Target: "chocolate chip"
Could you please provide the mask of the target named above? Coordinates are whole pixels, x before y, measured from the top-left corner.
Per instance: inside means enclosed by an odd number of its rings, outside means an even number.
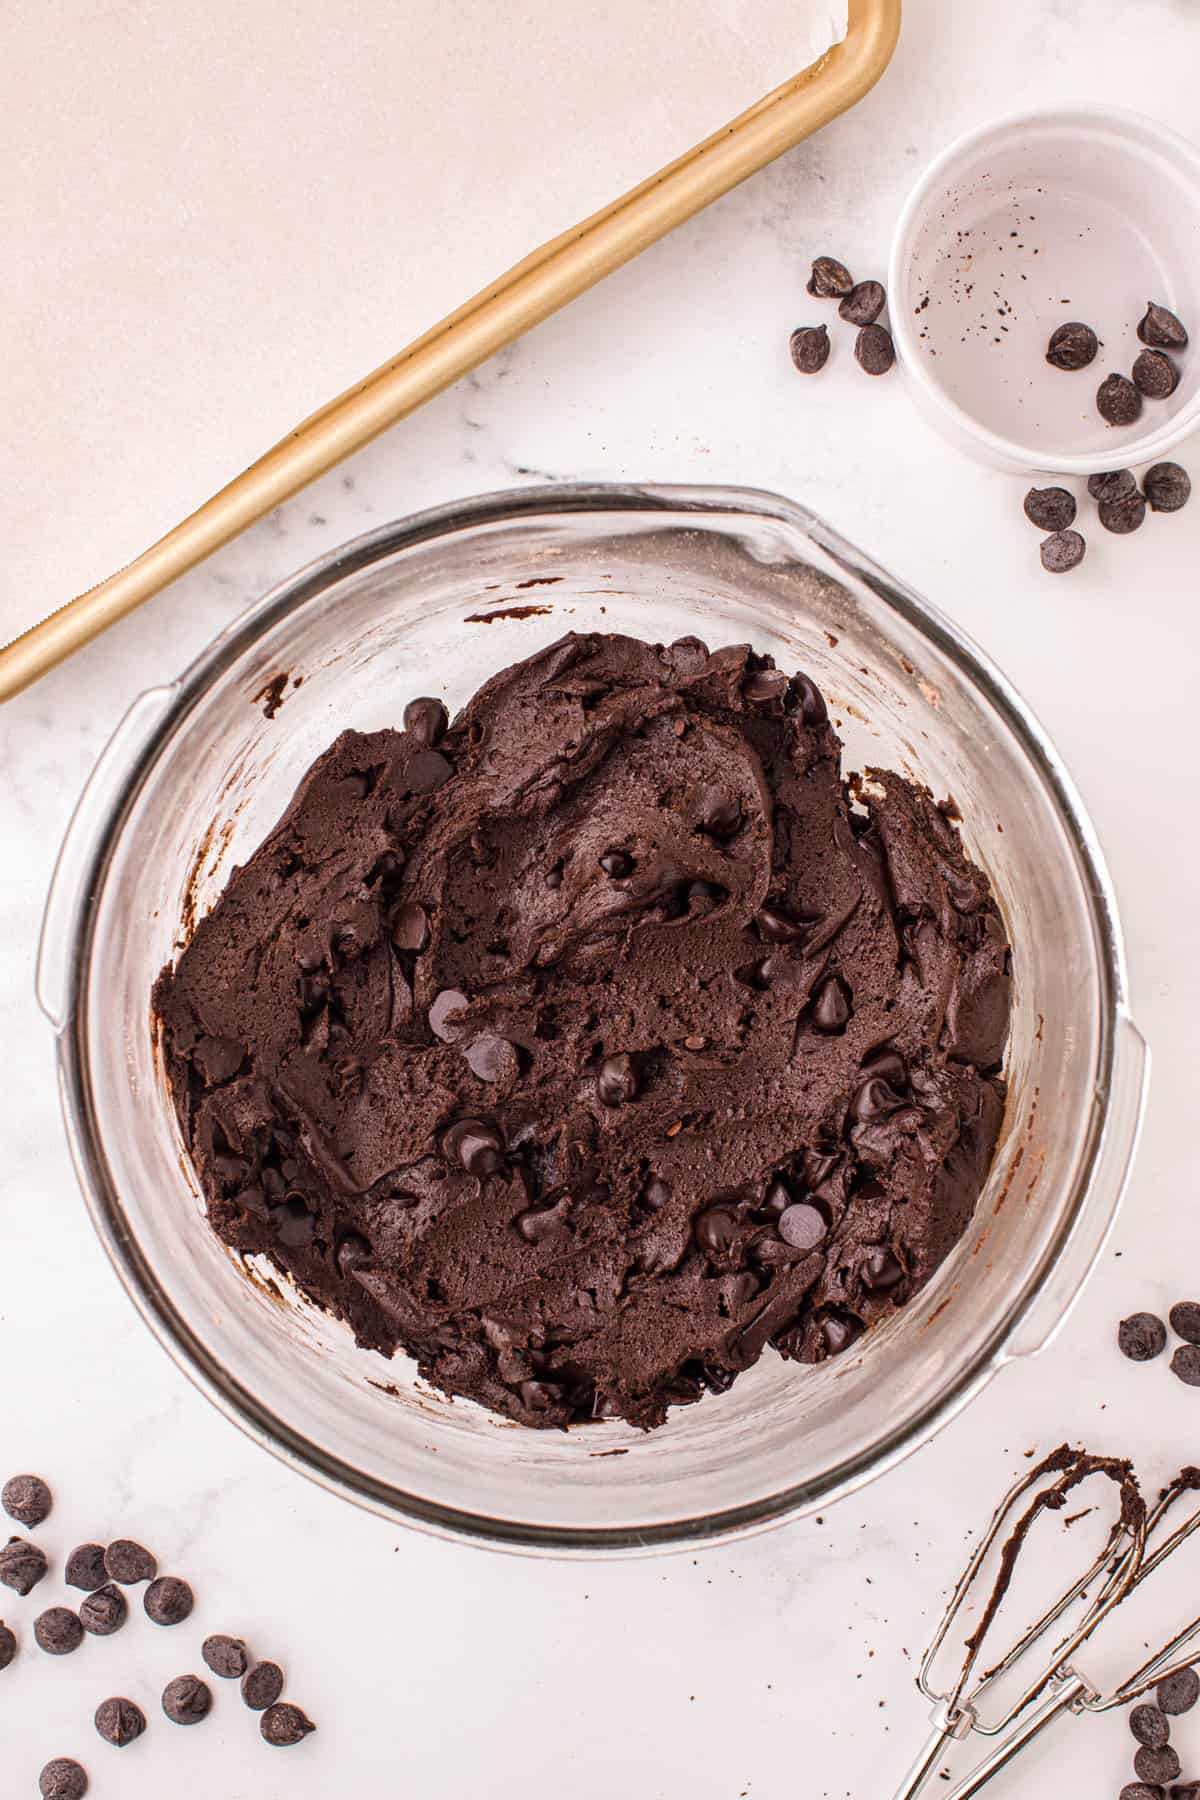
[[[1137,487],[1136,479],[1130,470],[1122,469],[1094,474],[1088,478],[1087,486],[1089,495],[1098,502],[1111,502],[1122,498],[1136,491]]]
[[[312,1241],[315,1234],[315,1219],[308,1209],[304,1196],[295,1191],[285,1199],[285,1203],[271,1210],[270,1223],[277,1241],[286,1247],[298,1249],[307,1247]]]
[[[403,778],[408,791],[414,794],[423,794],[433,792],[445,784],[454,773],[452,764],[438,751],[431,749],[417,750],[409,761]]]
[[[1161,1785],[1175,1780],[1181,1774],[1181,1764],[1177,1752],[1169,1744],[1157,1749],[1142,1746],[1134,1755],[1134,1771],[1140,1780],[1152,1785]]]
[[[44,1766],[39,1776],[39,1792],[43,1800],[83,1800],[89,1789],[89,1780],[86,1772],[79,1763],[69,1758],[55,1758]]]
[[[1113,533],[1124,535],[1138,529],[1144,521],[1146,513],[1146,503],[1141,493],[1136,489],[1116,500],[1100,502],[1098,516],[1102,526]]]
[[[788,687],[788,678],[783,671],[773,668],[762,668],[749,673],[742,686],[742,692],[745,699],[754,704],[770,704],[782,701]]]
[[[857,1090],[851,1103],[851,1113],[857,1123],[866,1124],[897,1111],[904,1103],[903,1097],[895,1090],[882,1074],[869,1075]]]
[[[465,1061],[478,1079],[488,1083],[510,1083],[518,1076],[520,1066],[516,1049],[510,1041],[497,1035],[483,1034],[465,1050]]]
[[[797,671],[791,678],[790,692],[799,708],[803,722],[814,727],[824,724],[828,717],[827,707],[823,697],[815,682],[806,674]]]
[[[439,1038],[446,1042],[453,1042],[460,1036],[466,1025],[455,1017],[470,1007],[468,997],[458,989],[443,989],[436,995],[428,1010],[428,1020],[431,1031]]]
[[[118,1539],[108,1546],[104,1558],[105,1569],[108,1576],[123,1585],[134,1585],[144,1581],[152,1581],[157,1572],[157,1562],[153,1555],[141,1545],[131,1540]]]
[[[598,1097],[605,1106],[615,1108],[636,1099],[640,1086],[636,1068],[631,1057],[625,1053],[604,1057],[597,1074],[596,1085]]]
[[[87,1592],[93,1592],[105,1584],[107,1575],[104,1564],[104,1547],[98,1544],[87,1543],[76,1547],[68,1557],[65,1568],[64,1579],[67,1584]]]
[[[795,367],[799,372],[807,374],[819,372],[825,365],[831,352],[827,326],[799,327],[791,333],[789,344],[791,358]]]
[[[1076,530],[1067,530],[1053,534],[1044,540],[1040,548],[1040,556],[1043,568],[1052,573],[1068,572],[1078,566],[1083,560],[1086,547],[1084,539]]]
[[[1200,1344],[1200,1303],[1185,1301],[1178,1303],[1171,1308],[1168,1316],[1171,1329],[1180,1337],[1191,1344]]]
[[[79,1617],[82,1628],[92,1636],[111,1636],[125,1624],[128,1614],[128,1604],[119,1586],[109,1583],[91,1593],[80,1604]]]
[[[268,1744],[278,1747],[289,1747],[299,1743],[317,1728],[299,1708],[287,1702],[270,1706],[260,1722],[261,1735]]]
[[[1152,1748],[1161,1748],[1168,1742],[1170,1731],[1169,1720],[1157,1706],[1147,1703],[1135,1706],[1129,1716],[1128,1722],[1132,1734],[1140,1745]]]
[[[1069,491],[1061,487],[1050,487],[1042,489],[1032,487],[1024,498],[1024,511],[1027,518],[1040,529],[1047,532],[1055,532],[1064,530],[1073,524],[1077,510],[1075,498]]]
[[[164,1713],[171,1721],[181,1725],[192,1725],[200,1722],[208,1716],[212,1706],[212,1692],[206,1683],[194,1674],[186,1674],[170,1681],[163,1690],[161,1702]]]
[[[19,1537],[13,1537],[0,1551],[0,1581],[22,1597],[26,1597],[48,1572],[48,1561],[40,1548]]]
[[[843,1032],[851,1016],[851,1007],[844,984],[837,976],[829,976],[817,990],[812,1005],[812,1022],[815,1029],[827,1035],[835,1035]]]
[[[741,826],[742,814],[740,798],[727,790],[715,787],[708,787],[701,790],[698,798],[699,828],[715,839],[725,840],[733,836]]]
[[[1113,373],[1104,379],[1097,390],[1096,403],[1099,414],[1109,425],[1121,427],[1133,424],[1140,416],[1142,409],[1142,399],[1137,389],[1127,377]]]
[[[8,1668],[14,1660],[17,1653],[17,1641],[14,1633],[0,1620],[0,1672]]]
[[[1119,1800],[1164,1800],[1163,1789],[1156,1785],[1150,1785],[1140,1782],[1126,1784],[1120,1791]]]
[[[283,1689],[283,1674],[278,1664],[271,1661],[256,1662],[246,1673],[241,1682],[241,1692],[243,1700],[247,1707],[256,1711],[264,1711],[276,1702]]]
[[[728,1209],[720,1206],[713,1206],[701,1212],[695,1220],[693,1229],[696,1242],[705,1255],[713,1259],[721,1258],[736,1240],[738,1229],[737,1217]]]
[[[756,922],[759,936],[769,943],[796,943],[810,933],[811,925],[795,919],[779,908],[762,908],[757,915]]]
[[[809,280],[806,290],[811,296],[822,298],[842,298],[849,295],[854,289],[853,279],[845,265],[829,255],[821,255],[813,261]]]
[[[870,375],[878,376],[890,370],[895,360],[894,345],[890,334],[884,326],[874,323],[863,327],[858,333],[855,344],[855,357],[861,368]]]
[[[1184,1344],[1175,1350],[1170,1365],[1172,1372],[1187,1385],[1200,1387],[1200,1345]]]
[[[1158,1356],[1166,1346],[1167,1334],[1162,1320],[1155,1315],[1145,1312],[1133,1314],[1119,1323],[1117,1336],[1118,1346],[1122,1354],[1131,1360],[1142,1363]]]
[[[527,1242],[537,1245],[542,1245],[566,1240],[571,1234],[561,1206],[557,1205],[528,1210],[517,1216],[514,1222],[517,1229]]]
[[[1059,326],[1051,335],[1046,352],[1046,361],[1058,369],[1070,372],[1078,371],[1091,363],[1098,352],[1098,339],[1094,330],[1084,322],[1068,321]]]
[[[780,1236],[789,1246],[805,1252],[813,1251],[827,1236],[828,1224],[819,1208],[806,1202],[789,1205],[779,1218],[776,1227]]]
[[[612,879],[625,879],[633,872],[634,860],[628,852],[618,849],[610,849],[599,857],[599,866]]]
[[[74,1652],[83,1642],[84,1632],[78,1616],[69,1609],[61,1606],[47,1609],[34,1620],[34,1638],[43,1651],[54,1656],[62,1656]]]
[[[503,1140],[495,1125],[471,1118],[457,1120],[449,1129],[442,1140],[443,1150],[448,1157],[459,1162],[466,1172],[478,1178],[489,1176],[499,1171],[503,1161]]]
[[[418,953],[424,951],[429,941],[429,920],[425,909],[417,902],[405,902],[398,907],[392,918],[390,930],[393,944],[400,950]]]
[[[224,1679],[240,1679],[246,1672],[251,1663],[245,1641],[223,1634],[214,1634],[205,1639],[202,1645],[201,1654],[206,1666],[215,1674]]]
[[[689,884],[686,896],[689,914],[703,916],[709,912],[725,898],[726,890],[706,881],[698,880]]]
[[[1178,385],[1180,374],[1176,365],[1164,351],[1153,349],[1146,349],[1139,353],[1132,366],[1131,374],[1134,384],[1143,396],[1154,399],[1168,398]]]
[[[1185,1783],[1173,1785],[1170,1790],[1170,1800],[1200,1800],[1200,1781],[1190,1781]],[[1162,1790],[1146,1790],[1160,1795]]]
[[[1189,335],[1179,318],[1168,308],[1148,301],[1147,310],[1137,325],[1137,337],[1144,343],[1156,348],[1177,350],[1186,347]]]
[[[148,1617],[157,1625],[168,1627],[180,1624],[190,1616],[194,1605],[193,1591],[187,1582],[179,1578],[165,1576],[152,1581],[144,1597],[144,1609]]]
[[[403,715],[403,727],[421,748],[431,748],[439,742],[448,727],[449,720],[447,708],[441,700],[433,697],[417,697],[407,703]]]
[[[768,1183],[760,1211],[770,1219],[778,1220],[793,1203],[794,1196],[782,1178],[776,1176]]]
[[[829,1355],[842,1354],[864,1330],[862,1321],[856,1316],[838,1309],[827,1314],[820,1324],[826,1350]]]
[[[48,1517],[52,1506],[51,1490],[41,1478],[33,1475],[19,1475],[8,1479],[0,1493],[0,1504],[9,1516],[29,1528],[38,1526]]]
[[[357,1233],[348,1232],[341,1239],[338,1245],[335,1258],[338,1272],[343,1278],[348,1278],[372,1260],[372,1252],[370,1244]]]
[[[643,1188],[640,1196],[641,1204],[648,1210],[653,1212],[661,1210],[672,1198],[672,1189],[667,1182],[657,1177],[651,1177]]]
[[[1193,1667],[1188,1666],[1165,1678],[1156,1686],[1156,1697],[1158,1708],[1163,1714],[1176,1716],[1190,1711],[1200,1698],[1200,1678]]]
[[[94,1715],[95,1728],[103,1740],[116,1747],[124,1747],[138,1739],[145,1732],[147,1722],[144,1714],[137,1704],[125,1697],[112,1697],[101,1702]]]
[[[871,1293],[882,1293],[890,1291],[904,1279],[905,1269],[893,1252],[887,1249],[881,1249],[870,1253],[862,1264],[859,1272],[864,1287]]]
[[[839,317],[848,323],[861,327],[873,324],[880,316],[886,303],[886,292],[882,284],[876,280],[868,279],[855,284],[849,293],[842,298],[838,308]]]
[[[1148,469],[1143,479],[1143,489],[1147,501],[1154,512],[1174,512],[1182,508],[1188,501],[1191,491],[1190,477],[1181,466],[1173,462],[1161,462]]]

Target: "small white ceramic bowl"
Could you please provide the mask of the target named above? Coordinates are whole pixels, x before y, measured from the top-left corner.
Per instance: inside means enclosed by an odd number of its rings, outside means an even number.
[[[918,401],[935,424],[982,460],[1009,470],[1082,474],[1154,461],[1200,425],[1200,152],[1174,133],[1138,114],[1100,106],[1031,111],[1010,115],[958,138],[930,165],[907,200],[894,235],[889,274],[890,319],[899,358]],[[1177,356],[1182,378],[1169,400],[1146,400],[1136,425],[1109,427],[1096,412],[1096,388],[1110,372],[1128,374],[1140,348],[1135,328],[1151,298],[1175,311],[1192,333],[1192,344]],[[1074,372],[1057,371],[1044,360],[1048,339],[1057,324],[1080,319],[1095,328],[1102,347],[1090,367]]]

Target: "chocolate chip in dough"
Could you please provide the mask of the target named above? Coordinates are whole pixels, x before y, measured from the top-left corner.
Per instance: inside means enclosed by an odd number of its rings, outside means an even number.
[[[457,1161],[468,1174],[481,1178],[494,1174],[501,1168],[503,1161],[503,1139],[495,1126],[479,1119],[467,1118],[456,1121],[445,1133],[442,1140],[443,1153],[450,1159]]]
[[[625,1053],[604,1058],[597,1074],[596,1089],[598,1097],[606,1107],[616,1108],[637,1098],[639,1090],[639,1082],[636,1068],[631,1057]]]
[[[47,1484],[39,1476],[24,1474],[11,1477],[0,1491],[0,1504],[8,1515],[28,1528],[33,1528],[41,1524],[49,1515],[53,1504],[51,1492]]]
[[[433,697],[421,696],[408,702],[403,712],[403,727],[421,748],[432,748],[440,741],[448,726],[449,721],[447,708],[441,700]]]
[[[95,1728],[103,1740],[115,1747],[125,1747],[137,1740],[146,1730],[147,1721],[140,1707],[134,1702],[124,1697],[112,1697],[101,1702],[94,1715]]]
[[[1146,1312],[1133,1314],[1119,1323],[1117,1336],[1118,1346],[1122,1354],[1136,1362],[1149,1361],[1161,1354],[1166,1345],[1167,1335],[1163,1321],[1156,1315]]]

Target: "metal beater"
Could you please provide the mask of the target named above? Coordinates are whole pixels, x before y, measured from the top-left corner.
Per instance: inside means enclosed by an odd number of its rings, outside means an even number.
[[[1129,1463],[1117,1459],[1095,1457],[1063,1446],[1041,1462],[1009,1489],[965,1568],[921,1666],[917,1685],[934,1706],[931,1733],[895,1798],[913,1800],[924,1792],[948,1748],[977,1734],[996,1743],[984,1760],[956,1787],[938,1790],[942,1800],[969,1800],[1061,1715],[1102,1712],[1129,1704],[1155,1684],[1190,1664],[1181,1653],[1200,1631],[1199,1614],[1114,1689],[1104,1694],[1071,1663],[1076,1653],[1123,1600],[1200,1527],[1200,1469],[1184,1467],[1148,1511]],[[1061,1510],[1070,1491],[1096,1475],[1116,1483],[1120,1510],[1099,1553],[1087,1569],[1010,1648],[997,1663],[975,1676],[982,1647],[998,1614],[1031,1527],[1042,1512]],[[949,1686],[938,1688],[934,1673],[949,1634],[973,1593],[988,1555],[1007,1525],[996,1580],[975,1628],[965,1642],[965,1658]],[[1035,1671],[1015,1700],[987,1719],[980,1709],[990,1689],[1028,1657]],[[1038,1663],[1035,1655],[1043,1640],[1074,1606],[1080,1614]],[[1190,1495],[1194,1503],[1176,1523],[1175,1509]],[[1019,1504],[1041,1482],[1046,1482],[1018,1515]]]

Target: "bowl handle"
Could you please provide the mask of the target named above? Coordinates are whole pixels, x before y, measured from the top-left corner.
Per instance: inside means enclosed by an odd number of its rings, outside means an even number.
[[[1123,1007],[1117,1012],[1110,1102],[1093,1173],[1094,1204],[1082,1210],[1041,1292],[1005,1347],[1003,1361],[1034,1355],[1051,1343],[1070,1313],[1107,1242],[1119,1210],[1136,1149],[1142,1121],[1150,1067],[1149,1047]]]
[[[97,875],[98,842],[105,820],[112,814],[177,691],[174,685],[147,689],[132,703],[100,755],[77,802],[55,865],[43,918],[34,990],[40,1007],[57,1032],[61,1032],[68,1016],[74,971],[72,965],[79,921],[88,892]]]

